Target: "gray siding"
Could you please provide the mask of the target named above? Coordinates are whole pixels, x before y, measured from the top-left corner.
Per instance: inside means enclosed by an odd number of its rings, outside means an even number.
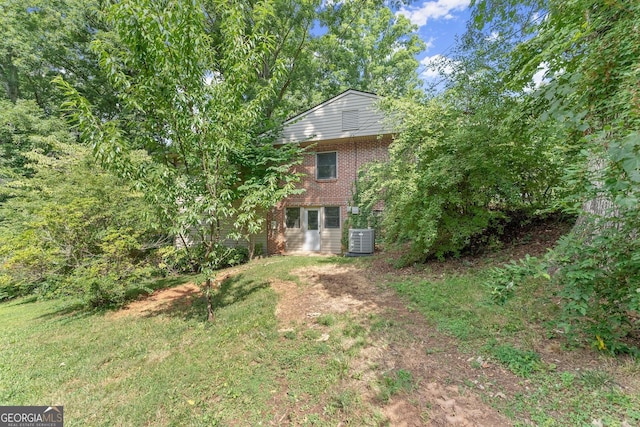
[[[321,232],[321,252],[338,254],[342,253],[342,247],[341,243],[342,233],[342,223],[341,228],[337,229],[323,229]]]
[[[380,135],[392,133],[391,129],[385,124],[384,114],[377,109],[375,104],[379,98],[376,95],[350,90],[292,119],[285,124],[282,135],[276,142],[283,143],[329,140],[362,136]]]
[[[266,255],[267,247],[267,239],[266,220],[259,233],[249,236],[254,246],[255,251],[254,256]],[[223,245],[227,247],[242,247],[249,248],[251,242],[246,239],[239,239],[223,238]],[[225,236],[233,232],[232,220],[221,223],[221,235]],[[258,246],[262,246],[260,250],[258,250]]]
[[[293,252],[302,251],[304,243],[304,228],[296,228],[292,229],[285,229],[286,249],[287,252]]]

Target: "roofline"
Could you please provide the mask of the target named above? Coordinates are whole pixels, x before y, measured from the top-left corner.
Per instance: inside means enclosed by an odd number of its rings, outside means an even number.
[[[369,97],[370,98],[377,99],[381,98],[376,94],[371,92],[367,92],[354,89],[347,89],[341,93],[315,106],[292,117],[283,122],[283,126],[287,125],[292,122],[296,121],[309,114],[329,104],[342,98],[351,93],[355,93]]]

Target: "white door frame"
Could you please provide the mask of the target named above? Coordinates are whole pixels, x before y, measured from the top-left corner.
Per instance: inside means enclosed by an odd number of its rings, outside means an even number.
[[[321,216],[322,210],[320,207],[304,208],[304,237],[303,250],[308,251],[321,251]],[[309,213],[313,213],[311,215],[311,223],[309,220]],[[314,214],[315,216],[315,222],[314,219]]]

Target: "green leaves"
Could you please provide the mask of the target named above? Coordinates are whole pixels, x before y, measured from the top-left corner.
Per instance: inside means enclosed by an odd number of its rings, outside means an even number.
[[[640,131],[635,131],[619,141],[612,141],[609,146],[607,151],[612,161],[620,165],[620,166],[625,173],[629,180],[636,184],[640,184]]]
[[[146,220],[148,213],[140,195],[129,188],[126,183],[96,166],[91,160],[89,151],[85,148],[52,140],[48,154],[36,151],[26,153],[33,176],[6,183],[2,186],[13,190],[13,197],[0,205],[0,265],[4,276],[6,293],[11,296],[34,292],[44,295],[70,295],[84,299],[88,304],[119,303],[123,301],[125,291],[132,283],[149,274],[151,269],[143,255],[145,246],[151,245],[158,237]],[[100,289],[100,300],[94,300],[91,292]]]
[[[637,296],[633,291],[640,266],[637,254],[638,204],[640,197],[640,112],[637,93],[640,82],[640,34],[637,30],[640,2],[579,0],[567,1],[510,0],[506,2],[477,1],[474,12],[477,26],[504,29],[532,28],[529,37],[521,37],[504,58],[507,84],[517,92],[528,83],[539,66],[545,63],[547,80],[532,94],[544,108],[541,118],[555,121],[566,129],[566,142],[558,144],[555,153],[568,153],[571,160],[566,166],[563,185],[567,190],[563,203],[567,209],[582,215],[572,237],[568,238],[556,253],[560,261],[564,322],[576,331],[586,334],[587,341],[596,342],[599,349],[613,352],[632,351],[625,338],[637,325]],[[523,21],[506,13],[515,8],[518,13],[532,11],[545,19]]]
[[[482,82],[478,91],[468,92],[464,83],[439,97],[421,103],[409,100],[391,101],[385,106],[397,117],[399,134],[391,146],[389,163],[373,166],[358,184],[357,205],[369,211],[382,199],[386,205],[382,224],[388,243],[401,244],[408,241],[411,247],[405,263],[420,262],[431,256],[441,257],[459,253],[489,230],[499,231],[499,222],[508,220],[509,215],[518,210],[532,214],[535,210],[549,207],[557,196],[551,189],[558,182],[565,159],[554,152],[558,139],[553,125],[535,123],[531,112],[532,106],[524,100],[515,99],[511,94],[483,100],[480,92],[485,88]],[[461,107],[469,97],[474,100],[472,111]]]
[[[246,238],[262,229],[266,210],[293,191],[298,175],[288,173],[290,166],[298,161],[299,151],[290,147],[276,148],[270,143],[266,115],[281,80],[285,58],[278,58],[270,64],[271,73],[267,76],[261,74],[265,64],[278,49],[269,25],[275,15],[274,3],[269,1],[250,4],[242,1],[228,2],[215,1],[161,4],[150,0],[116,2],[105,9],[105,18],[113,28],[113,33],[99,33],[93,45],[94,52],[101,58],[101,66],[117,91],[122,120],[104,120],[96,116],[89,102],[62,80],[57,81],[67,96],[67,110],[80,128],[82,139],[90,143],[100,164],[121,177],[132,180],[156,212],[161,223],[170,234],[197,242],[203,250],[186,250],[193,258],[191,263],[212,274],[212,270],[223,263],[222,242],[229,236]]]

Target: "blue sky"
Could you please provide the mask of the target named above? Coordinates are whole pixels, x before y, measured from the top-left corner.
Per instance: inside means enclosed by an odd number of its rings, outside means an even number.
[[[431,63],[448,56],[455,45],[455,35],[461,36],[465,31],[467,21],[470,15],[469,0],[418,0],[402,8],[397,12],[404,15],[419,28],[418,33],[428,46],[423,53],[419,56],[421,77],[427,81],[439,78],[438,73],[428,67]]]
[[[426,84],[435,83],[435,87],[441,87],[442,77],[431,64],[438,63],[442,66],[447,60],[456,44],[456,36],[461,36],[465,33],[471,10],[469,8],[470,0],[417,0],[408,6],[402,7],[397,13],[405,15],[410,21],[418,27],[418,33],[428,46],[418,58],[420,62],[419,74]],[[532,82],[535,88],[539,87],[547,81],[545,76],[549,65],[543,62],[538,68],[537,72],[533,75]],[[487,41],[495,41],[496,39],[488,38]],[[447,72],[446,66],[443,71]],[[492,32],[491,37],[495,37]]]

